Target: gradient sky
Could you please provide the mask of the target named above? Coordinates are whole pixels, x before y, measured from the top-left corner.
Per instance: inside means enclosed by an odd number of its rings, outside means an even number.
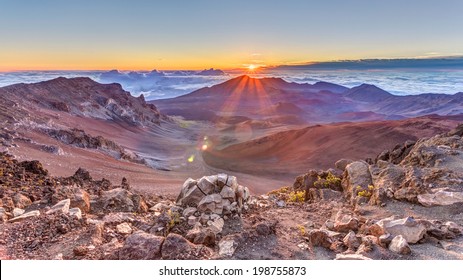
[[[0,0],[0,71],[25,70],[70,69],[75,70],[90,69],[169,69],[238,68],[250,64],[272,65],[344,59],[417,57],[463,55],[463,0],[381,1],[366,0],[278,1],[204,1],[200,0],[138,1],[104,1]]]

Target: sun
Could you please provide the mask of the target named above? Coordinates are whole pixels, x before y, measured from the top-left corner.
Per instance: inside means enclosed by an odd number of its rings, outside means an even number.
[[[248,70],[252,71],[256,69],[258,67],[255,65],[251,64],[248,66]]]

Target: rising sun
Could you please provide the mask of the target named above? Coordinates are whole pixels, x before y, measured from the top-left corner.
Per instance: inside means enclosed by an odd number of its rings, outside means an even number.
[[[256,69],[258,67],[255,65],[251,64],[248,66],[248,70],[252,71]]]

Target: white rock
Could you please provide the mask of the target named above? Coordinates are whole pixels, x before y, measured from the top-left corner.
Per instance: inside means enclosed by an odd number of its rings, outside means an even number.
[[[76,207],[77,208],[73,208],[69,209],[69,216],[74,217],[75,217],[80,220],[81,218],[82,220],[82,213],[81,209]]]
[[[393,236],[401,235],[407,242],[412,244],[416,243],[421,240],[426,232],[426,228],[423,224],[419,223],[411,217],[400,219],[395,220],[393,217],[390,217],[382,220],[370,227],[370,232],[374,235],[378,237],[386,233],[389,233]]]
[[[229,238],[225,237],[219,243],[219,255],[225,257],[229,257],[233,256],[238,244],[236,243],[234,239]]]
[[[35,211],[32,211],[25,213],[22,215],[9,220],[9,222],[16,222],[24,220],[29,218],[34,217],[40,216],[40,212],[37,210],[33,210]]]
[[[426,194],[421,194],[417,196],[418,200],[419,203],[425,206],[443,206],[450,205],[463,202],[463,193],[461,192],[451,192],[440,190],[435,193],[431,194],[430,193]]]
[[[46,212],[47,215],[59,212],[66,214],[69,212],[70,203],[70,199],[66,199],[64,200],[63,200],[54,205],[51,209]]]
[[[211,229],[215,234],[222,232],[224,224],[224,220],[221,218],[211,221],[208,221],[207,223]]]
[[[335,260],[371,260],[373,259],[364,256],[360,254],[337,254]]]
[[[25,213],[25,210],[23,209],[18,208],[14,208],[12,212],[13,216],[13,217],[17,217]]]
[[[116,226],[116,231],[119,233],[124,234],[128,234],[132,233],[132,229],[130,225],[128,223],[124,222],[125,223],[122,223]]]
[[[405,238],[401,235],[396,235],[392,240],[389,246],[389,250],[390,250],[397,253],[405,255],[406,254],[410,254],[411,252],[411,250]]]

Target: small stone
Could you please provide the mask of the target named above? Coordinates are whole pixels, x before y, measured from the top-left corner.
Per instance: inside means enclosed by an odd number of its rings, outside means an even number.
[[[194,226],[196,223],[198,219],[197,217],[193,216],[189,216],[188,219],[188,225]]]
[[[234,253],[238,246],[238,243],[235,237],[233,236],[227,236],[223,238],[222,239],[219,243],[219,255],[223,257],[232,257]]]
[[[26,196],[22,194],[18,193],[16,193],[12,198],[15,207],[18,208],[24,209],[31,205],[32,203],[32,201]]]
[[[371,260],[373,259],[364,256],[360,254],[337,254],[335,260]]]
[[[183,216],[188,218],[190,216],[195,214],[197,210],[197,208],[193,207],[187,207],[183,212]]]
[[[168,208],[169,210],[169,205],[162,203],[157,203],[157,204],[150,208],[149,210],[153,212],[162,212],[167,210]]]
[[[132,233],[132,229],[131,227],[128,223],[124,222],[125,223],[122,223],[116,226],[116,229],[118,233],[123,234],[130,234]]]
[[[224,220],[221,218],[218,219],[213,221],[209,221],[208,224],[212,231],[216,234],[222,232],[224,224]]]
[[[200,225],[196,226],[185,235],[186,239],[187,239],[195,244],[202,244],[208,246],[215,246],[216,236],[215,234],[209,227],[205,228]]]
[[[13,216],[13,217],[17,217],[25,213],[25,210],[23,209],[18,208],[14,208],[12,212]]]
[[[320,246],[329,249],[331,246],[333,242],[332,238],[330,236],[329,231],[325,230],[310,230],[308,234],[308,238],[312,246]]]
[[[82,213],[81,209],[76,207],[77,208],[73,208],[69,209],[69,216],[77,218],[78,220],[82,219]]]
[[[75,256],[85,256],[89,251],[88,247],[82,246],[77,246],[73,248],[73,252]],[[78,207],[77,209],[79,209]]]
[[[59,212],[66,214],[69,212],[70,202],[71,202],[70,199],[67,199],[63,200],[54,205],[51,209],[46,212],[47,215]]]
[[[378,241],[379,245],[385,248],[387,248],[391,242],[393,238],[393,236],[391,234],[387,233],[384,234],[378,237]]]
[[[286,207],[286,205],[285,201],[281,200],[277,200],[279,201],[276,201],[276,205],[281,208]]]
[[[357,231],[359,223],[358,219],[349,214],[344,214],[341,209],[336,215],[335,221],[334,224],[334,230],[340,232],[348,232],[352,230],[353,231]]]
[[[393,238],[389,246],[389,249],[394,252],[404,255],[410,254],[411,252],[411,250],[406,239],[401,235],[398,235]]]
[[[360,240],[353,231],[351,231],[344,237],[343,241],[344,245],[345,245],[350,249],[354,250],[358,248],[359,247],[361,243]]]

